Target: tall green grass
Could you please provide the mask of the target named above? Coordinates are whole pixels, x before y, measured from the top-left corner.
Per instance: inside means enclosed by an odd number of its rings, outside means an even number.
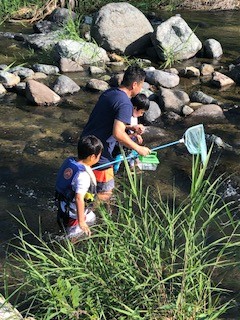
[[[227,205],[222,200],[217,191],[223,177],[210,182],[211,176],[206,178],[206,165],[202,168],[198,159],[193,158],[191,191],[188,197],[180,201],[173,196],[167,200],[162,199],[160,190],[150,187],[144,187],[142,179],[136,174],[132,175],[129,168],[125,162],[128,180],[122,184],[116,194],[116,213],[111,218],[104,208],[100,209],[101,219],[99,225],[95,226],[92,237],[82,239],[74,246],[69,240],[59,241],[55,238],[45,242],[41,235],[36,235],[29,229],[25,220],[15,218],[31,236],[32,240],[28,240],[22,230],[17,238],[16,253],[11,256],[11,275],[14,280],[15,291],[9,297],[12,301],[19,293],[27,315],[32,314],[38,319],[44,320],[55,319],[99,319],[103,320],[114,319],[118,320],[137,319],[151,320],[164,319],[190,320],[217,319],[229,308],[229,303],[222,303],[221,294],[225,292],[214,278],[215,271],[237,264],[232,258],[240,245],[239,223],[233,219]],[[214,239],[210,236],[213,229],[218,232]],[[223,224],[221,219],[227,219],[228,223]]]

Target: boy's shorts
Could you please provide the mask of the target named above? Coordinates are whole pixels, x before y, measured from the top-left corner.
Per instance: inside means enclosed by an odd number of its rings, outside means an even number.
[[[97,181],[97,193],[109,192],[110,191],[114,188],[114,178],[113,167],[108,168],[103,170],[93,170],[94,173]]]

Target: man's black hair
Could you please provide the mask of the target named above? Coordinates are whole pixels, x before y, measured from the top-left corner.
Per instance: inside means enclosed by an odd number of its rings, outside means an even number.
[[[134,107],[138,110],[142,109],[146,111],[149,109],[150,103],[149,99],[147,98],[145,94],[142,94],[140,93],[138,94],[134,97],[131,99],[131,101]]]
[[[125,72],[123,78],[121,85],[126,86],[124,87],[129,87],[133,82],[137,82],[138,83],[145,80],[146,74],[146,73],[139,65],[135,64],[130,66],[129,66]]]
[[[78,157],[80,160],[85,159],[89,156],[94,154],[96,157],[103,149],[103,145],[101,141],[96,137],[93,135],[87,135],[89,136],[85,136],[79,139],[78,144]]]

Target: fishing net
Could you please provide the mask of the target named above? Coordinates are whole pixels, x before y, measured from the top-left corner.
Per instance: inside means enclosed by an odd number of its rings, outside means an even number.
[[[195,126],[188,128],[184,134],[182,139],[162,145],[152,148],[151,151],[155,151],[161,149],[178,144],[179,143],[184,143],[189,153],[194,155],[199,154],[201,155],[201,160],[204,165],[207,158],[207,148],[206,144],[204,128],[202,124],[200,124]],[[120,163],[125,158],[122,154],[118,159],[113,161],[106,164],[103,164],[96,167],[93,169],[98,169],[114,164],[116,164],[118,170]],[[139,157],[138,153],[134,150],[126,157],[127,161],[129,159],[133,159]],[[155,158],[154,161],[150,155],[150,158],[144,157],[145,163],[150,162],[151,160],[154,165],[154,169],[156,165]],[[146,163],[144,167],[147,167]]]
[[[207,149],[205,137],[204,128],[202,124],[201,124],[194,126],[187,129],[183,137],[185,146],[186,146],[189,153],[194,154],[200,154],[202,163],[204,164],[207,158]]]

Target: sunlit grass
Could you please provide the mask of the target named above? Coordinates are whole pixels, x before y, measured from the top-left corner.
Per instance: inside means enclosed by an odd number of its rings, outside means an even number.
[[[129,168],[125,162],[128,179],[120,187],[116,194],[115,214],[112,218],[103,207],[100,211],[102,221],[93,228],[93,236],[82,239],[74,245],[67,240],[59,241],[55,239],[44,241],[41,235],[32,234],[25,220],[16,219],[32,237],[31,241],[26,238],[22,230],[19,234],[15,254],[11,257],[15,262],[11,264],[12,272],[11,277],[15,278],[15,291],[11,297],[11,301],[20,293],[26,307],[25,314],[33,314],[38,319],[122,319],[144,319],[148,320],[165,319],[189,320],[202,319],[215,320],[228,309],[230,303],[221,303],[221,295],[225,290],[213,282],[214,271],[238,264],[232,258],[240,245],[239,223],[233,219],[227,205],[222,200],[217,191],[223,177],[211,182],[211,176],[206,177],[206,165],[202,168],[198,159],[193,158],[191,191],[188,197],[179,202],[173,195],[169,200],[163,200],[160,191],[150,187],[144,187],[142,180],[136,173],[132,175]],[[219,233],[214,240],[209,241],[209,230],[214,227]],[[222,225],[222,219],[227,217],[229,222]]]
[[[0,13],[1,21],[7,20],[12,18],[17,12],[23,8],[33,8],[33,15],[34,17],[34,9],[35,11],[36,17],[41,18],[41,10],[44,17],[44,11],[49,7],[59,6],[64,3],[66,7],[69,7],[79,15],[90,14],[98,10],[107,3],[113,2],[109,0],[91,0],[87,1],[83,0],[70,0],[60,1],[47,0],[49,1],[38,0],[32,1],[34,0],[25,1],[27,0],[0,0]],[[150,10],[156,9],[163,5],[167,10],[171,11],[175,9],[182,2],[179,0],[159,0],[139,1],[133,0],[128,2],[129,3],[146,12]],[[33,17],[33,22],[35,21]]]

